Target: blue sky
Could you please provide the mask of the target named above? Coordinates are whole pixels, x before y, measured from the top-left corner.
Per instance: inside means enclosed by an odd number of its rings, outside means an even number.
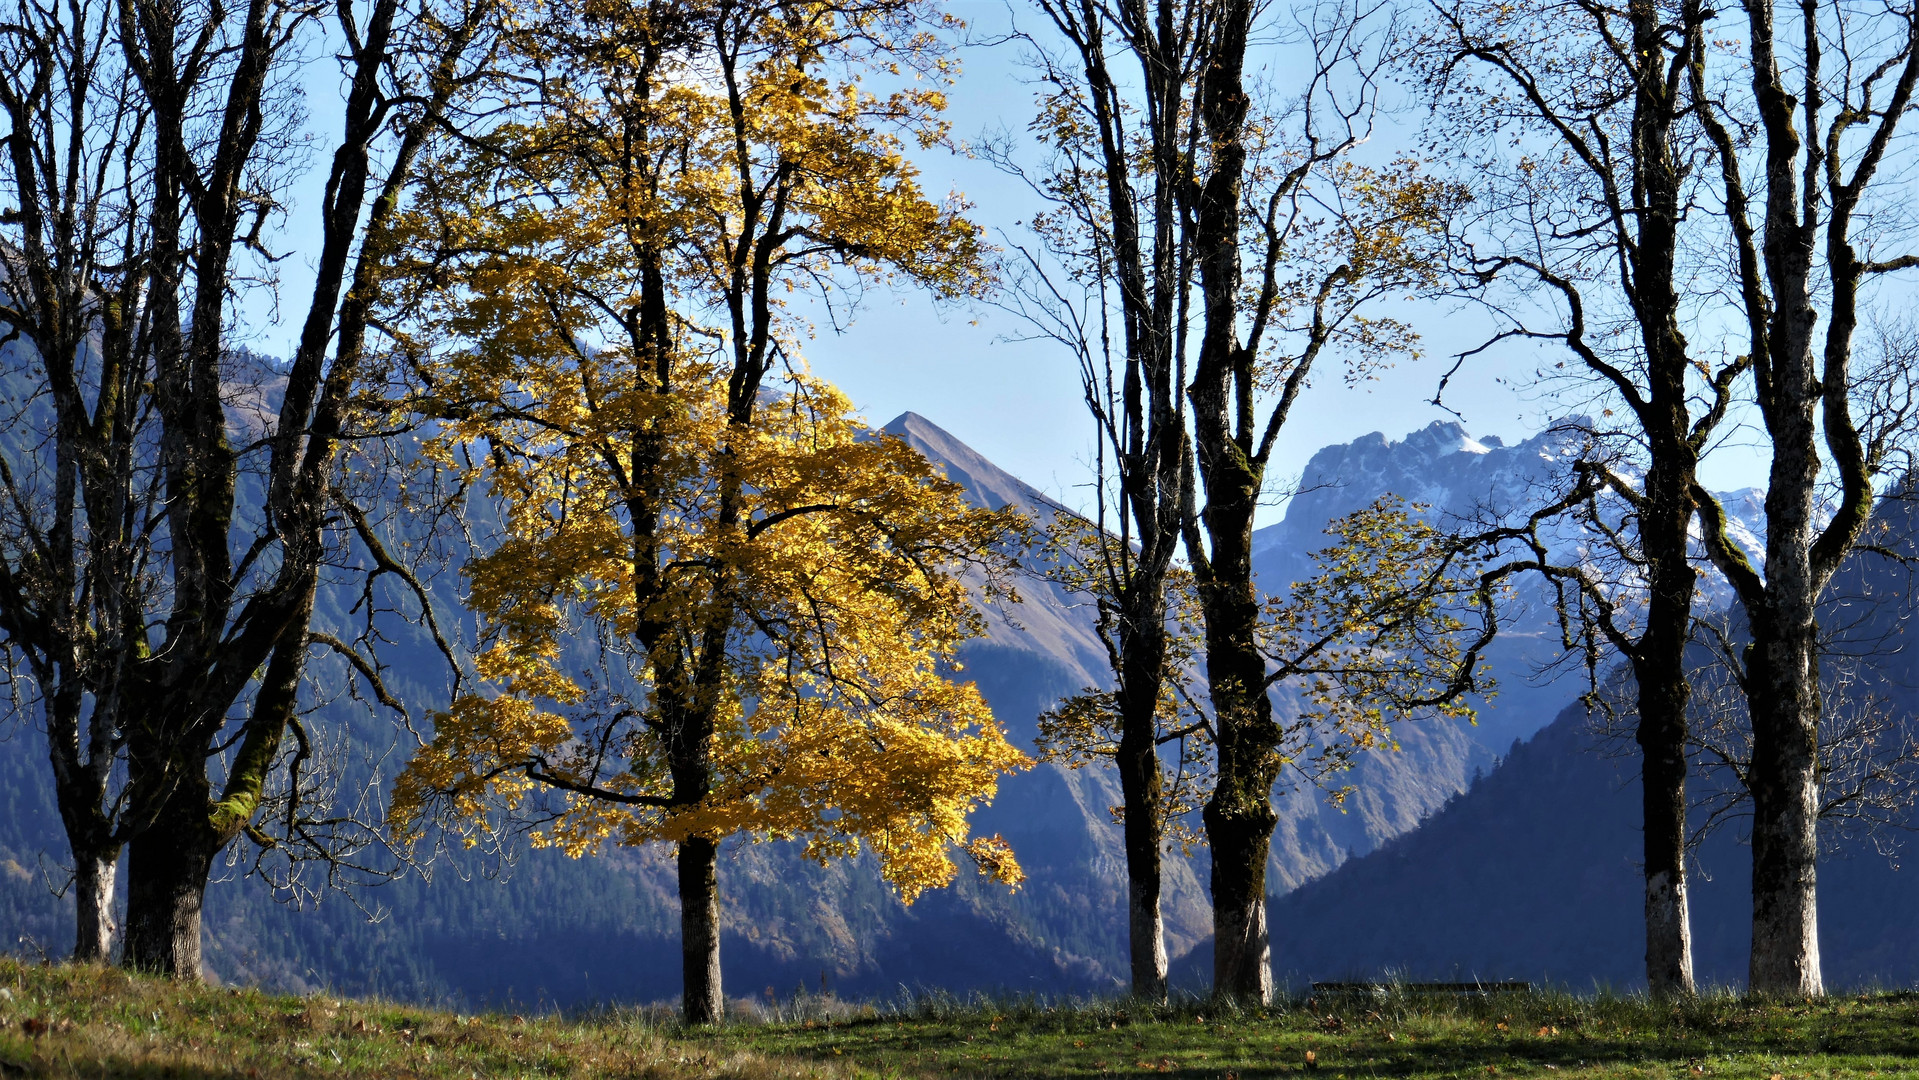
[[[940,425],[1010,472],[1072,506],[1085,505],[1092,443],[1072,358],[1057,345],[1017,340],[1024,329],[1016,318],[992,308],[943,308],[919,293],[872,293],[843,332],[835,333],[819,318],[820,335],[806,350],[814,371],[840,385],[875,425],[911,409]],[[1473,435],[1521,440],[1577,405],[1554,399],[1534,374],[1563,357],[1537,346],[1516,344],[1471,359],[1451,381],[1445,399],[1458,417],[1429,403],[1454,353],[1477,343],[1484,324],[1471,310],[1426,303],[1400,310],[1423,335],[1425,356],[1404,361],[1374,380],[1349,388],[1337,367],[1326,368],[1294,414],[1276,450],[1273,489],[1261,525],[1283,516],[1284,490],[1316,449],[1380,430],[1395,439],[1437,420],[1459,419]],[[952,92],[950,114],[955,140],[972,143],[993,132],[1022,134],[1033,107],[1033,90],[1018,44],[963,48],[963,74]],[[327,156],[319,153],[296,192],[280,244],[292,254],[280,266],[286,311],[275,323],[265,296],[251,297],[245,306],[255,347],[280,355],[291,354],[318,237],[313,215]],[[1020,237],[1019,224],[1036,206],[1023,187],[982,160],[938,148],[917,155],[925,185],[931,192],[959,191],[974,203],[974,216],[995,239]],[[331,58],[318,58],[308,66],[305,82],[315,142],[329,146],[337,127],[341,83]],[[1709,459],[1706,479],[1719,490],[1764,484],[1764,463],[1755,453],[1735,448]],[[1009,27],[1009,7],[998,0],[957,0],[953,7],[980,38],[997,37]],[[1020,22],[1037,30],[1037,14],[1026,12]]]

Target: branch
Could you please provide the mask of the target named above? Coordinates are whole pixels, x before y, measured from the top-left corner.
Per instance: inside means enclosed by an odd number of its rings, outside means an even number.
[[[345,659],[368,683],[380,704],[399,713],[410,722],[410,714],[404,705],[388,691],[377,669],[364,657],[345,642],[327,633],[309,630],[306,636],[309,643],[325,646]]]

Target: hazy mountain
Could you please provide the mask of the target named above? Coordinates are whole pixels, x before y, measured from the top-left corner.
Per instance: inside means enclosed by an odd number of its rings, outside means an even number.
[[[1401,976],[1412,979],[1532,979],[1588,990],[1598,986],[1628,989],[1644,986],[1638,781],[1631,760],[1609,755],[1589,732],[1584,710],[1574,706],[1529,742],[1515,747],[1499,768],[1413,831],[1274,901],[1270,914],[1276,968],[1298,985],[1313,980]],[[1907,986],[1919,980],[1919,871],[1879,852],[1869,839],[1826,836],[1819,874],[1821,951],[1829,987]],[[1742,986],[1750,937],[1750,854],[1736,820],[1701,846],[1690,882],[1696,971],[1702,985]]]
[[[1597,736],[1583,708],[1571,707],[1525,745],[1516,744],[1500,767],[1418,827],[1273,903],[1275,964],[1299,981],[1401,974],[1410,978],[1542,979],[1579,989],[1644,986],[1638,778],[1629,745]],[[1919,871],[1907,864],[1910,822],[1871,834],[1836,824],[1822,830],[1819,907],[1821,951],[1826,981],[1831,987],[1904,986],[1919,982]],[[1904,631],[1915,605],[1908,569],[1874,555],[1860,555],[1843,570],[1828,593],[1821,624],[1844,627],[1848,650],[1869,654],[1866,684],[1909,723],[1919,709],[1919,651],[1907,647]],[[1735,817],[1697,849],[1691,896],[1697,974],[1703,985],[1743,985],[1750,939],[1750,856],[1743,819]],[[1912,503],[1886,502],[1878,515],[1890,538],[1914,550],[1915,523]],[[1690,783],[1700,795],[1723,781],[1703,775]]]
[[[861,861],[818,868],[783,844],[731,843],[722,862],[725,985],[736,998],[826,984],[847,994],[886,994],[901,985],[1091,991],[1116,990],[1124,981],[1123,855],[1109,809],[1120,797],[1110,771],[1042,765],[1010,779],[976,823],[1011,840],[1030,877],[1017,893],[963,879],[905,908]],[[443,861],[430,883],[413,876],[364,893],[379,921],[336,895],[304,912],[274,904],[254,880],[221,880],[208,897],[209,966],[222,979],[478,1003],[662,1000],[678,994],[677,911],[670,860],[664,850],[630,849],[574,862],[550,852],[525,853],[513,866]],[[1577,694],[1576,684],[1531,683],[1526,676],[1550,654],[1551,640],[1517,623],[1496,659],[1505,689],[1477,729],[1442,722],[1404,725],[1401,752],[1369,755],[1348,779],[1360,789],[1341,812],[1311,790],[1281,793],[1271,876],[1276,893],[1296,888],[1410,830],[1464,791],[1517,734],[1532,734]],[[1263,586],[1277,590],[1304,572],[1329,520],[1391,491],[1451,514],[1524,496],[1546,479],[1565,447],[1550,434],[1513,447],[1473,440],[1455,425],[1439,424],[1394,443],[1377,434],[1315,455],[1283,522],[1259,533],[1256,566]],[[987,635],[967,646],[964,661],[1016,743],[1030,746],[1038,714],[1060,697],[1106,680],[1105,662],[1086,601],[1036,577],[1020,581],[1023,602],[989,611]],[[46,787],[43,737],[29,725],[0,729],[0,930],[58,954],[70,937],[67,902],[48,894],[65,849]],[[1044,521],[1060,508],[922,417],[907,413],[886,426],[941,465],[982,506],[1016,505]],[[1205,960],[1210,924],[1204,852],[1167,861],[1166,918],[1169,951],[1195,970]],[[444,701],[445,678],[423,643],[401,641],[414,657],[388,678],[419,715]],[[371,749],[395,743],[389,722],[338,701],[319,718]],[[344,620],[353,599],[343,594],[329,618]]]

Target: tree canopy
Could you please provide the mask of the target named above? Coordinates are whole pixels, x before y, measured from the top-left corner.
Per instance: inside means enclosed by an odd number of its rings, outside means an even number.
[[[999,773],[1024,766],[974,687],[957,680],[956,645],[981,631],[963,573],[976,568],[988,590],[1004,586],[1005,545],[1023,529],[1016,514],[978,511],[905,444],[866,432],[837,391],[806,373],[799,349],[808,329],[786,311],[787,298],[891,279],[956,297],[986,284],[978,227],[921,191],[903,145],[940,139],[944,62],[932,8],[903,0],[801,7],[745,2],[547,5],[522,13],[499,92],[515,104],[494,129],[444,139],[440,171],[417,190],[407,229],[422,290],[407,298],[425,409],[447,423],[434,449],[445,466],[468,462],[503,506],[504,542],[469,565],[470,603],[485,622],[480,671],[492,686],[455,702],[397,786],[393,818],[410,829],[425,815],[534,814],[535,840],[581,854],[607,839],[678,844],[689,1021],[720,1014],[716,842],[733,834],[800,838],[819,860],[871,848],[903,897],[952,879],[957,845],[1002,881],[1017,882],[1018,866],[1002,841],[968,838],[967,813],[993,794]],[[882,96],[861,80],[910,71],[924,79]],[[584,629],[589,662],[567,646]]]

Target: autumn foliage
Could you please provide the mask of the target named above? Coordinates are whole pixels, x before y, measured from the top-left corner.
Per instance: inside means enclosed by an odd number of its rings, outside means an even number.
[[[428,809],[475,822],[527,809],[542,816],[533,841],[582,855],[606,841],[631,844],[744,834],[805,840],[807,854],[821,860],[872,848],[884,876],[907,898],[953,879],[952,848],[961,845],[1000,880],[1018,882],[1019,867],[998,839],[968,839],[967,813],[993,793],[1000,773],[1024,767],[974,685],[956,680],[955,647],[982,629],[960,570],[992,563],[1017,522],[973,507],[909,445],[865,432],[830,387],[795,376],[788,395],[759,410],[750,431],[729,430],[722,382],[709,364],[672,397],[617,389],[632,377],[603,355],[605,396],[593,409],[565,382],[519,407],[527,419],[457,425],[447,438],[510,440],[487,474],[507,513],[505,542],[469,565],[470,605],[484,616],[487,640],[478,668],[494,690],[459,698],[398,783],[395,812],[413,821]],[[639,568],[618,475],[605,458],[638,430],[665,430],[676,496],[659,527],[670,565]],[[669,711],[713,694],[710,792],[696,800],[675,795],[668,761]],[[721,522],[714,476],[722,454],[741,483],[737,522]],[[642,620],[674,624],[682,641],[652,653],[627,647]],[[596,670],[577,671],[576,636],[596,643]],[[652,574],[661,582],[641,599],[635,579]]]
[[[941,139],[942,19],[914,2],[795,6],[739,2],[628,4],[557,2],[521,11],[498,94],[512,105],[495,128],[444,140],[438,170],[419,190],[406,229],[419,290],[405,299],[425,409],[445,424],[432,450],[442,466],[482,480],[501,508],[503,542],[468,565],[469,604],[482,618],[484,691],[458,698],[396,786],[392,816],[409,832],[430,818],[479,832],[514,825],[577,856],[608,842],[678,845],[689,1021],[713,1020],[720,1012],[716,843],[729,835],[797,839],[820,861],[868,849],[905,899],[953,879],[959,849],[999,881],[1017,883],[1020,869],[1003,841],[970,837],[967,818],[1026,757],[1009,745],[976,688],[960,679],[955,647],[983,629],[967,586],[1002,589],[1020,519],[976,509],[908,445],[863,429],[840,394],[806,372],[799,349],[810,328],[785,308],[796,293],[838,304],[838,292],[880,282],[910,283],[953,297],[985,287],[979,231],[952,206],[925,197],[902,147]],[[902,76],[898,92],[868,91],[867,76]]]

